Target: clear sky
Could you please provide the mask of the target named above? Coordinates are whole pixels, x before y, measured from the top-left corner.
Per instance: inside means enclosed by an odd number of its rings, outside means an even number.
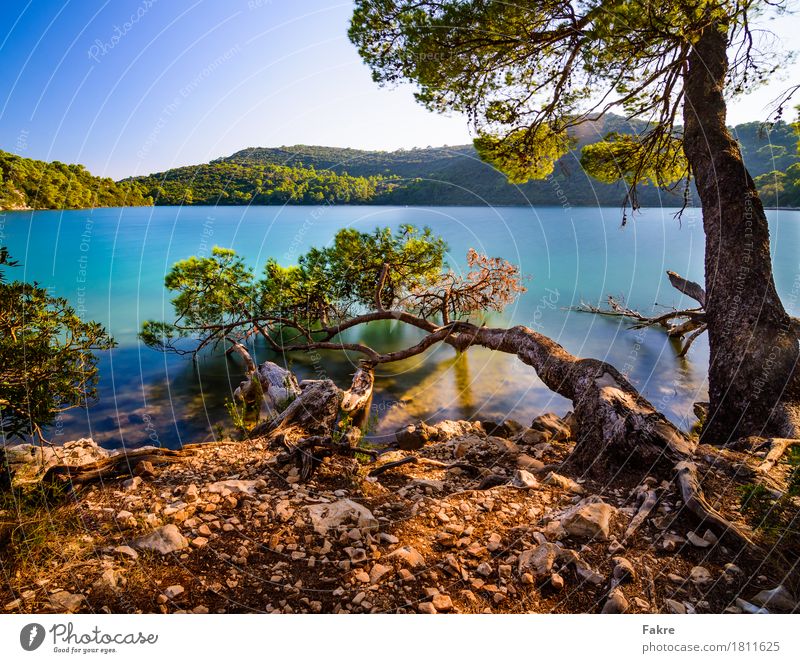
[[[117,178],[207,161],[249,146],[290,145],[300,143],[378,149],[465,143],[471,141],[465,118],[458,116],[445,117],[427,112],[413,100],[411,88],[381,89],[374,82],[346,37],[351,1],[321,0],[1,0],[0,27],[0,148],[33,158],[84,163],[93,173]],[[729,118],[733,123],[764,118],[764,107],[790,82],[800,83],[800,67],[788,62],[781,70],[785,79],[733,104]],[[800,17],[783,17],[770,26],[789,44],[800,31]]]

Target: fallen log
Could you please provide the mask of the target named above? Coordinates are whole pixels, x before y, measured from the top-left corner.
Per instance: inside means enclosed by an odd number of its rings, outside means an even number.
[[[104,480],[111,480],[131,476],[138,465],[143,462],[149,462],[155,464],[164,464],[172,462],[176,459],[185,457],[194,453],[196,445],[188,445],[180,450],[174,450],[155,448],[151,448],[129,451],[113,455],[95,462],[77,466],[65,465],[56,465],[49,468],[42,477],[42,483],[47,484],[53,484],[57,482],[69,482],[74,486]]]

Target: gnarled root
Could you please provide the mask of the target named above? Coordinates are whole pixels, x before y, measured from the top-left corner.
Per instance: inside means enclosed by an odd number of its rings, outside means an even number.
[[[726,519],[708,503],[703,493],[697,473],[697,468],[694,463],[687,461],[681,461],[674,467],[677,472],[676,481],[686,507],[703,523],[714,529],[721,538],[726,537],[743,546],[757,547],[744,531]]]

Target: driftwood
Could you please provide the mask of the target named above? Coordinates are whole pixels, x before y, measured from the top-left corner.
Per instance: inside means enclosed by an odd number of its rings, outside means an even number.
[[[59,482],[69,482],[74,486],[99,481],[116,479],[134,474],[135,470],[140,463],[147,462],[154,464],[163,464],[172,462],[176,459],[193,454],[197,445],[188,445],[180,450],[174,450],[155,448],[140,449],[113,455],[95,462],[77,466],[65,465],[56,465],[48,469],[42,478],[42,482],[46,484],[53,484]]]
[[[690,281],[672,271],[667,271],[667,275],[672,286],[684,294],[698,302],[701,307],[705,307],[706,301],[706,293],[702,286],[692,281]]]
[[[627,528],[623,536],[623,541],[629,540],[646,520],[658,502],[658,496],[655,490],[648,490],[644,492],[642,502],[637,512],[632,519]]]
[[[658,315],[648,316],[626,306],[622,302],[611,296],[608,297],[608,308],[603,308],[584,303],[570,309],[579,312],[586,312],[600,315],[625,318],[633,320],[632,329],[659,326],[665,329],[670,338],[685,339],[678,356],[685,356],[696,339],[707,330],[705,308],[705,290],[698,284],[684,278],[672,271],[668,271],[667,275],[673,287],[698,302],[700,308],[672,309]]]
[[[460,469],[473,474],[478,474],[481,470],[470,463],[459,461],[447,463],[433,459],[425,458],[420,458],[413,456],[409,456],[399,460],[389,462],[375,468],[368,473],[368,476],[373,477],[378,476],[389,470],[409,464],[423,464],[447,470],[454,469]]]
[[[677,472],[676,480],[686,507],[703,523],[715,530],[721,538],[726,537],[735,541],[739,544],[752,547],[756,547],[746,533],[727,520],[715,509],[707,501],[703,493],[697,473],[697,467],[693,462],[683,461],[674,466]]]
[[[301,395],[301,390],[296,377],[292,372],[272,362],[266,361],[256,368],[251,359],[247,362],[248,368],[247,377],[234,392],[234,399],[252,405],[257,405],[260,398],[267,409],[268,416],[273,417],[284,407]],[[245,354],[249,359],[249,354],[243,346],[236,344]]]
[[[796,445],[800,446],[800,439],[790,438],[768,438],[769,450],[763,461],[757,468],[759,473],[767,474],[780,460],[786,451],[791,447]]]

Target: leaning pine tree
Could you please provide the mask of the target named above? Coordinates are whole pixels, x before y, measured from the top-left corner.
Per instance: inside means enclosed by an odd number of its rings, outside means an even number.
[[[556,160],[570,149],[572,130],[617,108],[629,119],[645,120],[646,129],[636,135],[613,135],[583,151],[582,163],[590,173],[607,181],[624,180],[628,186],[628,204],[636,208],[636,187],[646,183],[664,187],[685,186],[694,179],[702,206],[705,235],[705,318],[710,342],[709,391],[710,406],[703,432],[704,441],[720,445],[744,436],[800,437],[799,323],[786,312],[776,290],[771,267],[768,222],[738,145],[726,127],[726,97],[751,88],[776,69],[776,53],[761,53],[754,23],[768,12],[780,12],[782,3],[763,0],[698,0],[653,2],[649,0],[544,0],[537,2],[503,2],[488,0],[357,0],[349,35],[379,83],[411,81],[418,85],[417,99],[433,110],[466,112],[475,126],[478,153],[517,182],[548,176]]]
[[[533,368],[547,387],[573,401],[576,444],[570,460],[579,471],[612,477],[621,466],[679,482],[687,507],[721,533],[743,540],[744,536],[709,506],[702,495],[692,458],[696,445],[659,413],[614,367],[600,360],[577,358],[549,338],[526,327],[494,328],[485,325],[486,311],[500,311],[524,290],[518,268],[502,259],[468,251],[466,272],[458,273],[444,266],[445,243],[430,232],[405,225],[396,230],[380,229],[368,234],[351,229],[340,230],[329,247],[312,249],[290,267],[269,260],[260,278],[232,250],[215,247],[209,257],[186,259],[174,265],[165,282],[173,293],[174,320],[145,322],[140,336],[146,344],[158,350],[193,355],[218,348],[243,359],[247,375],[235,397],[256,407],[271,406],[268,418],[250,434],[286,447],[286,459],[299,465],[301,480],[309,477],[324,455],[360,453],[358,424],[371,399],[375,367],[424,353],[437,343],[446,343],[460,353],[475,345],[511,354]],[[329,350],[346,352],[360,359],[349,390],[342,391],[329,379],[300,384],[291,373],[268,361],[259,366],[251,352],[256,339],[278,355]],[[418,330],[417,341],[400,350],[385,351],[352,337],[355,330],[380,321],[395,321]]]

